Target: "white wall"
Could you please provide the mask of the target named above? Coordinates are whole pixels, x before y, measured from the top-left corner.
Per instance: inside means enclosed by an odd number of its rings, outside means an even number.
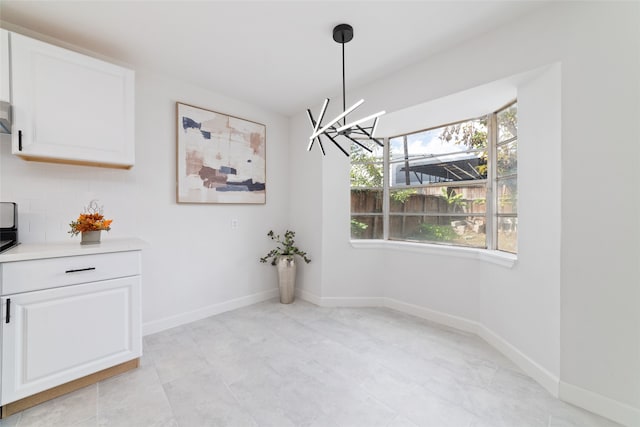
[[[512,271],[490,265],[483,265],[480,270],[483,278],[481,290],[480,321],[488,328],[503,337],[533,361],[548,371],[554,383],[550,388],[557,394],[560,373],[560,328],[561,318],[560,301],[561,165],[561,68],[558,63],[541,70],[528,80],[518,85],[518,213],[518,238],[519,242],[518,261]]]
[[[143,251],[143,320],[146,332],[158,330],[226,309],[275,295],[277,280],[275,268],[257,261],[272,247],[266,235],[269,229],[282,230],[287,226],[289,195],[287,190],[288,168],[288,120],[284,117],[188,84],[146,72],[138,72],[136,76],[136,164],[130,171],[67,165],[27,162],[11,155],[9,140],[4,135],[0,149],[0,199],[19,203],[20,241],[26,242],[68,240],[68,223],[78,215],[90,199],[97,198],[104,207],[105,215],[114,220],[111,231],[102,237],[137,236],[149,243],[149,248]],[[190,104],[263,123],[267,129],[267,201],[265,205],[194,205],[176,204],[175,186],[176,174],[176,101]],[[231,219],[238,219],[238,229],[231,229]]]
[[[346,180],[348,163],[336,149],[329,150],[330,160],[314,176],[316,182],[293,188],[292,201],[323,213],[322,246],[323,278],[314,288],[320,301],[336,302],[340,297],[385,297],[478,322],[508,344],[548,379],[548,388],[559,388],[561,397],[628,424],[640,423],[640,283],[638,279],[640,254],[639,187],[635,172],[640,155],[638,140],[640,118],[640,4],[632,2],[566,2],[547,5],[522,19],[362,88],[350,88],[348,96],[366,99],[359,116],[382,109],[396,111],[510,76],[556,63],[532,80],[518,86],[521,125],[520,146],[520,251],[517,264],[512,269],[462,258],[423,255],[379,249],[358,249],[348,246],[348,185]],[[317,161],[298,147],[310,132],[302,113],[291,119],[292,163]],[[345,273],[343,282],[326,274],[331,268]],[[451,272],[456,272],[460,279],[451,285]],[[305,227],[305,219],[298,219],[298,226]]]
[[[153,75],[139,73],[136,85],[137,95],[137,185],[141,202],[138,218],[141,237],[150,242],[151,248],[144,253],[147,291],[143,296],[145,303],[145,322],[177,314],[183,315],[235,299],[261,293],[276,288],[276,268],[257,262],[272,247],[266,235],[270,228],[279,233],[287,226],[289,195],[287,191],[288,137],[287,120],[281,116],[190,85]],[[267,125],[267,200],[265,205],[184,205],[175,203],[175,101],[182,102],[252,120]],[[154,215],[146,221],[143,213],[149,207],[154,207]],[[231,219],[238,219],[238,229],[231,229]]]
[[[321,295],[322,272],[323,260],[321,255],[322,241],[322,231],[324,227],[324,221],[322,209],[322,198],[321,187],[316,184],[322,180],[322,161],[319,147],[314,147],[311,153],[307,153],[308,139],[308,134],[307,137],[290,138],[290,160],[288,168],[290,177],[287,189],[290,194],[302,195],[289,205],[289,229],[296,231],[296,242],[302,250],[306,251],[311,259],[311,263],[297,269],[297,279],[296,284],[297,290],[315,295]],[[290,121],[290,135],[303,135],[307,132],[309,124],[308,120]]]
[[[640,2],[588,7],[567,36],[573,51],[563,59],[562,230],[562,264],[561,268],[562,296],[562,352],[561,369],[563,381],[589,392],[595,392],[640,409],[640,216],[638,168],[640,153]],[[609,164],[609,171],[603,175],[599,172],[604,164]],[[640,414],[635,423],[640,426]]]

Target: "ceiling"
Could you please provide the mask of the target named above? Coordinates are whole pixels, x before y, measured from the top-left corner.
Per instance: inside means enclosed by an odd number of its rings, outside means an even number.
[[[332,29],[336,24],[347,23],[354,27],[354,39],[345,46],[347,90],[367,84],[424,59],[435,53],[475,37],[543,5],[542,1],[375,1],[361,2],[339,1],[143,1],[23,1],[1,0],[0,19],[7,28],[22,27],[54,38],[126,64],[139,71],[149,70],[179,79],[219,93],[287,115],[293,115],[320,104],[324,97],[341,95],[341,46],[332,40]]]

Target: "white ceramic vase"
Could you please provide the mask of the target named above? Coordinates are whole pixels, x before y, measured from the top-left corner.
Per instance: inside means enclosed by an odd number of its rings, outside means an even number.
[[[81,244],[83,245],[92,244],[96,244],[100,243],[101,234],[101,230],[97,230],[99,231],[86,231],[81,233]]]
[[[296,267],[295,256],[291,255],[282,255],[277,258],[276,264],[278,272],[279,281],[280,301],[283,304],[289,304],[293,302],[295,297],[295,287]]]

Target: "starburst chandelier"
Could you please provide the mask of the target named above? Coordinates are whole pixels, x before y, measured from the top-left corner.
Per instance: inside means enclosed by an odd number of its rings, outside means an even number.
[[[344,45],[353,39],[354,32],[353,27],[347,24],[339,24],[333,30],[333,37],[334,41],[342,45],[342,78],[343,112],[323,126],[322,122],[330,100],[326,98],[321,109],[317,122],[314,118],[310,110],[306,110],[313,129],[312,133],[309,139],[308,151],[311,151],[316,139],[324,156],[325,152],[321,136],[327,137],[332,142],[347,156],[350,154],[336,141],[337,136],[342,136],[346,138],[371,153],[371,149],[362,144],[359,140],[366,139],[373,141],[379,145],[384,146],[382,142],[374,137],[379,117],[386,113],[384,110],[361,119],[356,120],[350,123],[346,124],[346,116],[363,104],[364,100],[360,100],[347,109],[346,107],[345,84],[345,49]],[[369,127],[364,124],[373,120]]]

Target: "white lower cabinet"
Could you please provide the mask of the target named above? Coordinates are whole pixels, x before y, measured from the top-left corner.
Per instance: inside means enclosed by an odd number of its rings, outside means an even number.
[[[140,299],[140,277],[124,278],[2,297],[2,304],[5,314],[2,329],[2,404],[8,403],[135,358],[141,356],[140,331],[140,317],[137,309]]]
[[[64,250],[39,246],[21,245],[0,256],[0,300],[1,368],[0,405],[4,414],[13,413],[6,405],[24,408],[24,398],[34,401],[34,394],[40,402],[55,396],[59,389],[73,387],[79,383],[86,385],[98,377],[103,378],[137,366],[137,360],[142,354],[141,313],[141,253],[138,240],[124,240],[119,242],[103,243],[97,248],[83,248],[76,244]]]

